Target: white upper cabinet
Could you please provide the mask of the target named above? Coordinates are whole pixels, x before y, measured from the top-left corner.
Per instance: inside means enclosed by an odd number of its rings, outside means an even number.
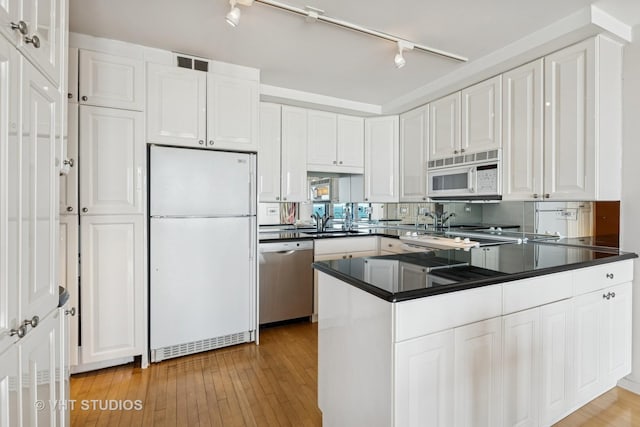
[[[545,59],[545,164],[544,198],[560,200],[619,200],[621,188],[621,95],[622,49],[621,45],[602,36],[598,36],[548,55]]]
[[[308,127],[307,110],[295,107],[282,106],[282,125],[281,162],[281,201],[288,202],[299,202],[309,200],[307,178],[307,169],[306,165],[307,153],[307,143]]]
[[[364,119],[356,117],[313,110],[308,110],[308,141],[307,164],[308,170],[313,171],[325,172],[362,173],[364,168]]]
[[[69,130],[68,134],[66,155],[63,161],[67,162],[68,166],[68,174],[60,175],[59,202],[59,214],[78,214],[78,173],[79,169],[78,158],[78,104],[68,103],[68,126]]]
[[[208,148],[225,149],[247,151],[256,151],[258,144],[258,135],[259,85],[257,81],[248,80],[208,73],[207,78],[207,132]]]
[[[21,14],[21,3],[13,0],[2,0],[0,3],[0,32],[15,45],[19,43],[22,36],[19,26],[22,19]],[[21,25],[27,24],[25,23]]]
[[[427,200],[427,173],[426,175],[428,156],[428,133],[429,107],[428,105],[400,115],[400,182],[399,186],[400,196],[400,202],[419,202]]]
[[[245,151],[256,151],[259,128],[258,117],[259,102],[258,81],[248,80],[165,65],[148,64],[147,75],[147,141],[156,143],[205,148]]]
[[[62,17],[66,0],[25,0],[21,2],[22,7],[19,19],[26,24],[25,33],[21,35],[18,47],[25,56],[30,59],[37,68],[50,80],[57,85],[61,85],[60,78],[62,74],[62,63],[65,58],[62,34]]]
[[[461,91],[461,140],[460,153],[473,153],[492,150],[500,148],[502,144],[501,111],[501,102],[502,76],[496,76]]]
[[[317,167],[320,170],[327,166],[337,165],[337,119],[336,114],[320,111],[308,110],[308,134],[307,163],[309,170],[316,170]]]
[[[544,91],[543,80],[544,65],[543,58],[509,71],[503,75],[503,159],[502,163],[503,177],[503,200],[518,200],[535,199],[543,195],[543,95]]]
[[[80,151],[82,163],[80,170],[80,187],[81,215],[114,214],[140,214],[144,212],[145,159],[145,146],[143,138],[143,113],[134,111],[85,106],[80,106]]]
[[[337,161],[341,171],[352,173],[363,173],[364,169],[364,118],[337,114]]]
[[[149,142],[163,143],[173,145],[197,147],[205,147],[206,131],[206,73],[177,67],[154,64],[148,63],[147,68],[147,138]]]
[[[434,160],[453,156],[460,153],[460,110],[461,98],[460,91],[434,101],[429,104],[429,121],[430,127],[429,150],[429,159]]]
[[[281,181],[281,106],[278,104],[266,103],[260,103],[260,126],[258,156],[258,166],[257,170],[258,176],[258,198],[260,202],[279,202],[281,197],[280,185]]]
[[[387,116],[368,119],[365,119],[365,196],[365,202],[398,202],[399,184],[399,116]]]
[[[79,50],[79,100],[80,104],[142,111],[144,107],[144,61],[86,50]],[[70,79],[70,87],[73,80]]]

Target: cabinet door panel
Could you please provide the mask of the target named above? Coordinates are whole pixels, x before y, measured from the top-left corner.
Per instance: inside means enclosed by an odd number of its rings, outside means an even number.
[[[247,151],[256,151],[258,145],[257,140],[258,130],[259,88],[258,82],[207,73],[207,147]]]
[[[543,89],[543,58],[508,72],[503,75],[503,191],[503,200],[516,199],[520,200],[536,198],[535,194],[541,197],[543,190]]]
[[[579,200],[590,200],[595,198],[595,178],[594,101],[594,58],[595,50],[593,40],[588,40],[545,57],[545,130],[545,192],[552,198]]]
[[[282,201],[291,202],[308,200],[307,169],[306,165],[307,153],[307,110],[294,107],[282,106],[282,140],[281,163],[281,183]]]
[[[364,118],[341,115],[337,115],[337,153],[338,165],[344,168],[349,167],[351,173],[362,173],[364,166]]]
[[[79,80],[78,82],[79,72],[79,48],[68,48],[68,76],[67,97],[67,101],[71,103],[77,104],[78,102]]]
[[[143,189],[145,165],[145,146],[143,138],[143,113],[131,111],[87,106],[80,106],[80,122],[81,184],[80,188],[81,214],[127,214],[143,212]]]
[[[14,427],[19,425],[21,407],[20,402],[20,369],[18,344],[3,353],[0,350],[0,406],[2,416],[0,418],[0,427]]]
[[[542,355],[541,366],[540,425],[550,425],[558,421],[566,415],[566,411],[570,409],[573,399],[571,383],[572,379],[571,372],[573,364],[572,341],[573,328],[572,323],[572,300],[565,300],[543,306],[540,310],[541,318],[541,351]]]
[[[454,397],[453,393],[454,383],[453,367],[454,345],[454,336],[453,329],[397,344],[395,362],[396,369],[395,376],[396,381],[395,390],[395,426],[449,426],[453,424]]]
[[[64,0],[26,0],[21,2],[22,6],[22,18],[28,25],[28,34],[23,37],[19,47],[23,54],[32,60],[37,67],[57,86],[60,82],[62,62],[67,56],[62,53],[66,47],[62,46],[62,12],[61,6]],[[31,39],[35,37],[39,39],[40,44],[37,49],[33,43],[27,43],[27,38]]]
[[[20,2],[13,0],[0,0],[0,32],[15,45],[19,44],[21,34],[16,30],[11,29],[11,23],[17,23],[21,18],[20,10],[21,6]]]
[[[77,320],[79,316],[78,279],[79,275],[79,266],[78,262],[79,252],[79,224],[77,215],[62,215],[60,218],[59,230],[58,273],[58,283],[66,289],[69,293],[69,301],[66,306],[69,311],[75,309],[76,314],[69,317],[69,340],[71,344],[69,355],[70,365],[77,365],[77,359],[78,333],[79,325]]]
[[[399,116],[394,116],[365,119],[365,202],[397,202],[399,190]]]
[[[603,353],[602,348],[604,341],[602,325],[605,321],[605,308],[602,302],[602,296],[600,292],[595,292],[574,298],[574,305],[573,309],[574,323],[574,381],[575,403],[579,406],[588,402],[602,393],[602,357]]]
[[[400,118],[400,201],[410,202],[411,201],[425,201],[427,192],[427,174],[426,174],[428,146],[428,106],[403,114]]]
[[[55,407],[58,397],[57,379],[61,373],[56,370],[59,356],[60,325],[58,309],[54,309],[54,311],[41,321],[37,328],[32,328],[20,343],[21,365],[21,384],[23,425],[36,426],[55,426],[56,422],[58,409]],[[36,405],[37,400],[43,402],[42,408]]]
[[[503,317],[504,358],[503,371],[503,395],[505,400],[503,410],[503,426],[538,426],[538,419],[539,385],[541,352],[540,347],[540,310],[535,308]]]
[[[459,150],[460,144],[460,91],[439,99],[429,104],[429,121],[430,125],[429,152],[429,159],[432,160],[454,156],[454,151]]]
[[[206,73],[176,67],[154,64],[147,64],[147,102],[146,106],[147,122],[147,141],[153,142],[184,146],[205,147],[206,129]]]
[[[82,292],[81,296],[82,346],[81,350],[83,363],[89,363],[141,354],[143,343],[142,295],[144,274],[143,244],[143,215],[126,216],[81,216],[81,260]]]
[[[501,425],[502,415],[502,349],[501,318],[494,318],[455,329],[455,355],[454,376],[455,391],[454,426],[481,426],[492,427]]]
[[[68,103],[68,128],[67,147],[65,159],[73,164],[68,168],[68,174],[60,175],[59,182],[59,210],[60,214],[74,214],[78,213],[78,173],[79,169],[78,146],[78,104]]]
[[[81,104],[143,111],[144,105],[144,61],[85,50],[79,50],[79,100]]]
[[[497,76],[465,89],[461,92],[462,104],[462,115],[461,123],[462,129],[461,148],[467,153],[480,152],[500,148],[502,144],[501,135],[501,100],[502,76]]]
[[[603,379],[610,384],[615,384],[618,380],[631,372],[632,314],[632,283],[626,283],[621,285],[606,289],[601,293],[606,294],[610,293],[615,295],[605,302],[606,317],[604,340],[602,345],[604,352]]]
[[[307,160],[307,165],[333,166],[337,166],[337,118],[336,114],[312,110],[308,110],[307,115],[308,119]]]
[[[58,116],[60,93],[36,70],[27,61],[23,61],[22,122],[21,165],[20,239],[23,243],[21,250],[21,319],[30,319],[36,315],[42,319],[47,312],[57,306],[58,292],[55,258],[57,250],[57,223],[56,219],[58,175],[54,160],[56,155],[56,128]]]
[[[19,100],[20,93],[19,80],[19,55],[11,44],[0,36],[0,142],[0,210],[0,296],[0,353],[18,339],[9,335],[9,330],[17,328],[21,320],[18,319],[20,254],[21,249],[19,233],[20,217],[20,150],[18,134]],[[9,8],[5,1],[2,6]]]
[[[280,175],[281,135],[281,109],[280,105],[267,103],[261,103],[260,110],[260,133],[258,153],[258,196],[260,202],[276,202],[280,201],[280,183],[281,179]]]

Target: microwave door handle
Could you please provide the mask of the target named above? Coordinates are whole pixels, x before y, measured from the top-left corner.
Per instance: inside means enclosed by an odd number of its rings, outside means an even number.
[[[474,167],[470,167],[468,173],[468,189],[469,193],[475,193],[476,168]]]

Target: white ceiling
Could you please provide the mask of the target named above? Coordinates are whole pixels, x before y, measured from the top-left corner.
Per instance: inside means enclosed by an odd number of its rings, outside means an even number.
[[[239,27],[231,28],[224,20],[230,4],[224,0],[70,0],[70,31],[124,41],[261,69],[261,80],[264,84],[382,106],[474,62],[534,32],[593,4],[630,26],[640,23],[640,0],[326,0],[280,0],[285,3],[302,8],[307,5],[323,9],[327,15],[404,38],[408,40],[468,57],[470,62],[465,64],[417,51],[405,53],[407,64],[403,69],[395,69],[393,61],[396,47],[394,43],[320,22],[308,23],[303,17],[257,3],[250,7],[240,6],[242,15]]]

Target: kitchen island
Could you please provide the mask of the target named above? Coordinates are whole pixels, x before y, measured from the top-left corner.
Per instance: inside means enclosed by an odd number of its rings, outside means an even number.
[[[313,265],[319,272],[318,399],[324,425],[377,426],[469,426],[550,425],[612,387],[631,370],[631,295],[634,254],[595,248],[536,243],[501,245],[492,249],[496,253],[488,259],[483,246],[466,251],[452,250],[318,262]]]

